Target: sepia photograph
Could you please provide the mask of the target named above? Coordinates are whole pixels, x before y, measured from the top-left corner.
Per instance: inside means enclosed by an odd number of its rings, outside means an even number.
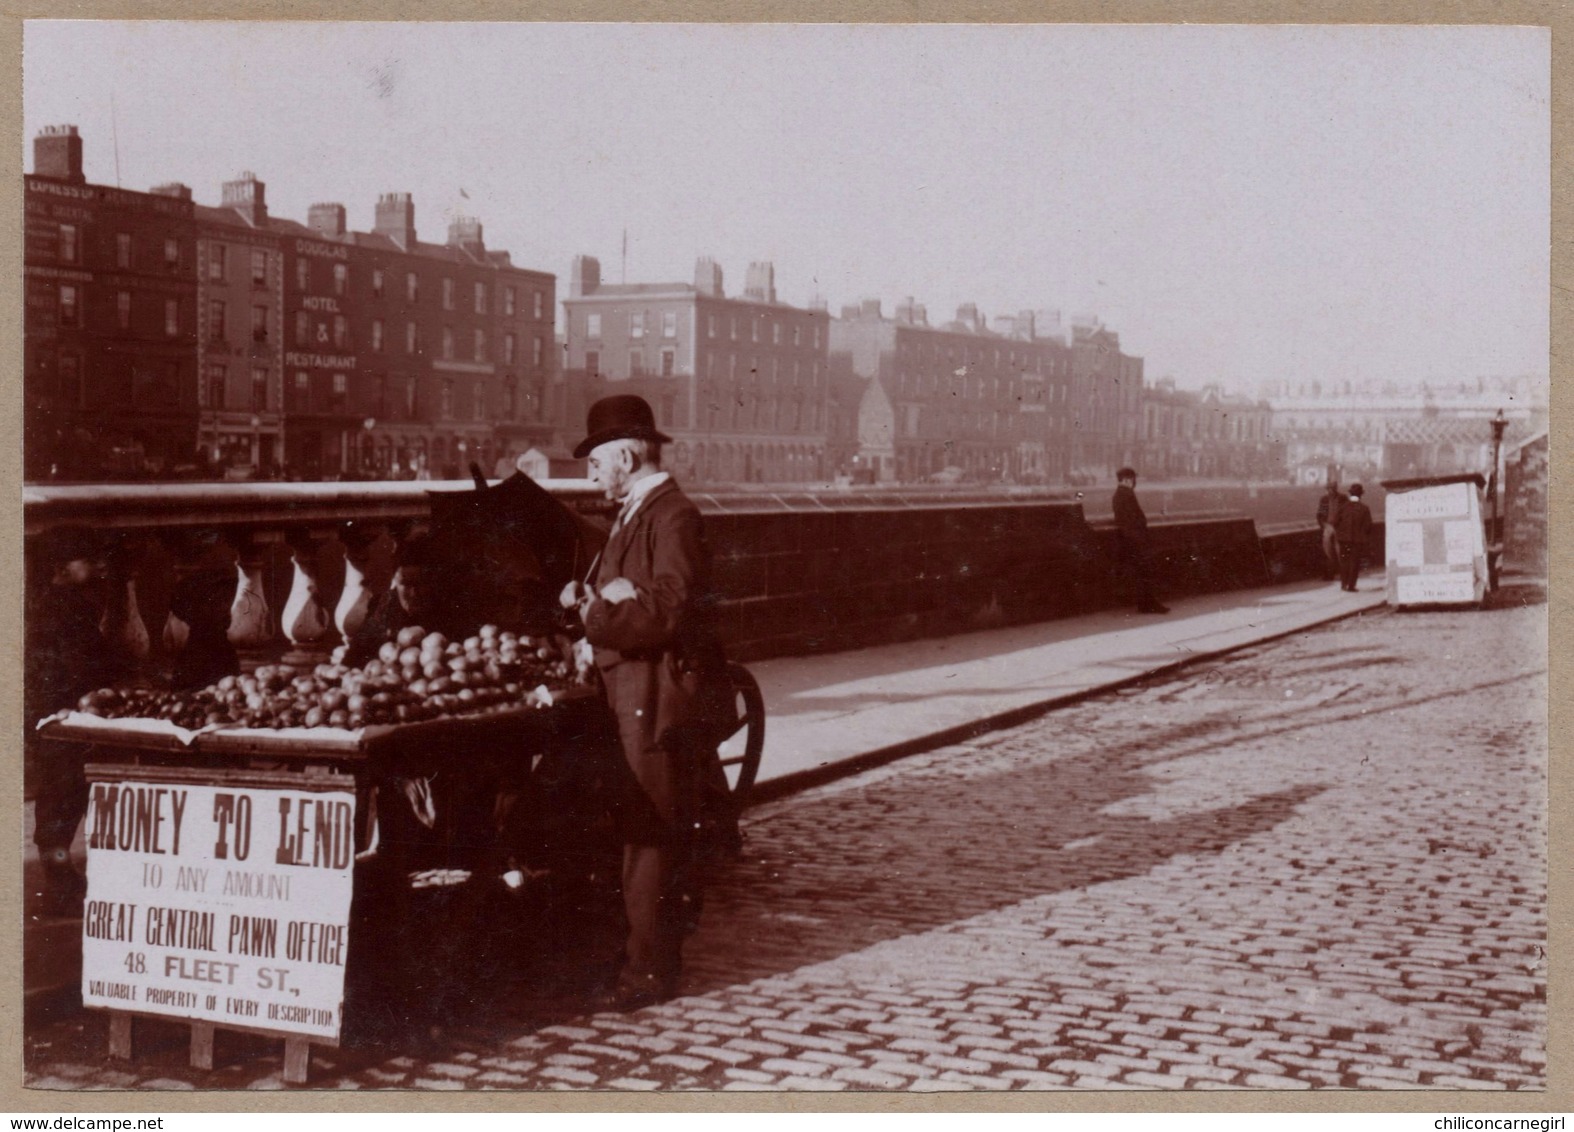
[[[1552,181],[1552,28],[1485,24],[471,23],[29,19],[22,23],[20,254],[22,952],[12,958],[26,1104],[84,1091],[328,1091],[857,1094],[1342,1093],[1376,1109],[1398,1091],[1544,1094],[1549,1086],[1549,511]]]

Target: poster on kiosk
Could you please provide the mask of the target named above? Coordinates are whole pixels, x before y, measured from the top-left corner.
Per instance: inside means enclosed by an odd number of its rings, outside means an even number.
[[[1480,497],[1485,481],[1478,473],[1445,477],[1384,481],[1387,601],[1393,607],[1480,605],[1488,587],[1487,552]]]

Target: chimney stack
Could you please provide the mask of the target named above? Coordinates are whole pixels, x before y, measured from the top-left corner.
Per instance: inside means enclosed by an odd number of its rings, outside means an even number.
[[[774,265],[769,262],[752,262],[749,267],[746,278],[745,298],[755,302],[775,304],[777,299],[774,284]]]
[[[472,217],[457,216],[449,223],[448,234],[448,244],[462,249],[479,258],[484,256],[483,227],[479,220]]]
[[[574,298],[587,296],[596,292],[599,288],[601,280],[601,272],[599,260],[590,256],[580,255],[573,258],[569,281],[569,297]]]
[[[192,198],[192,191],[190,187],[180,182],[170,182],[154,186],[149,190],[150,194],[163,196],[190,202]]]
[[[416,242],[416,235],[413,200],[410,193],[390,193],[379,194],[375,212],[374,232],[390,239],[405,251],[412,251]]]
[[[346,231],[346,214],[344,206],[338,203],[317,203],[310,206],[308,213],[308,227],[316,233],[329,238],[342,238]]]
[[[695,274],[695,287],[698,294],[719,298],[724,297],[722,268],[709,256],[699,258],[696,263]]]
[[[75,184],[85,184],[83,169],[83,144],[75,125],[44,126],[34,141],[34,174]]]
[[[881,301],[877,298],[867,298],[862,300],[860,308],[860,317],[879,320],[882,316],[881,307]]]
[[[971,332],[978,332],[982,329],[977,304],[969,302],[960,305],[957,312],[957,321],[961,322]]]
[[[251,227],[258,228],[265,226],[267,218],[264,183],[258,180],[253,172],[244,172],[235,180],[222,184],[222,206],[236,211]]]

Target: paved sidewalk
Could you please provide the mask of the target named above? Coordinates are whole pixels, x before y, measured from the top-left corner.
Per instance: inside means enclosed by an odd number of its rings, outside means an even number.
[[[864,763],[953,741],[995,726],[1018,722],[1033,712],[1182,664],[1285,635],[1385,604],[1382,577],[1368,576],[1357,593],[1344,593],[1334,582],[1313,582],[1177,599],[1166,616],[1140,615],[1125,610],[826,655],[765,660],[748,665],[762,689],[766,705],[766,741],[758,781],[772,794],[848,762]]]

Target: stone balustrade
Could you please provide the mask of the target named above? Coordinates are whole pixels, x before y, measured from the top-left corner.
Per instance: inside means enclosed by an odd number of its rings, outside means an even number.
[[[828,651],[1001,624],[1050,619],[1112,606],[1124,600],[1113,567],[1113,531],[1101,516],[1089,522],[1077,493],[1051,489],[963,489],[691,492],[708,519],[723,640],[737,659]],[[38,560],[41,536],[54,527],[79,526],[101,531],[111,544],[111,585],[103,626],[111,640],[151,671],[170,671],[193,639],[216,629],[193,622],[213,618],[247,665],[282,656],[299,662],[321,657],[358,628],[372,600],[390,585],[398,544],[429,520],[429,491],[467,491],[469,481],[447,483],[110,485],[24,488],[24,518],[30,587],[47,584]],[[1275,516],[1315,507],[1314,491],[1236,486],[1146,489],[1159,590],[1168,594],[1211,592],[1309,576],[1321,566],[1311,524],[1280,524],[1263,538],[1246,509],[1256,506]],[[544,486],[581,514],[609,516],[610,507],[586,480],[562,480]],[[1214,508],[1164,515],[1164,508],[1200,502]]]

